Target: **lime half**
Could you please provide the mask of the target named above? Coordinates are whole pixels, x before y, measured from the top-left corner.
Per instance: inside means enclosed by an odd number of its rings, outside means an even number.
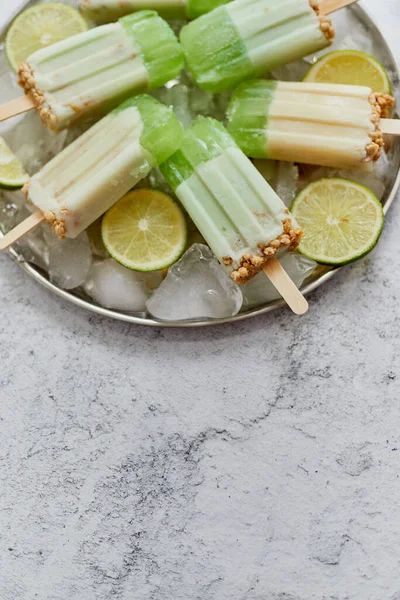
[[[0,138],[0,188],[17,189],[23,187],[30,177],[28,175],[24,170],[20,161],[13,153],[2,138]]]
[[[116,203],[105,215],[102,222],[102,236],[104,244],[111,256],[117,261],[128,268],[139,271],[155,271],[168,267],[179,259],[185,249],[187,236],[187,229],[186,222],[183,212],[170,196],[162,192],[149,189],[138,189],[129,193]]]
[[[39,3],[23,12],[12,22],[7,34],[5,44],[7,57],[12,67],[17,70],[21,62],[25,60],[33,53],[38,50],[77,34],[84,32],[88,29],[88,24],[76,9],[68,5],[57,2]]]
[[[291,212],[305,233],[299,247],[300,252],[310,258],[322,264],[341,265],[351,262],[365,255],[373,249],[379,238],[384,222],[384,216],[382,206],[376,196],[369,190],[363,186],[347,179],[337,178],[326,178],[314,182],[309,185],[297,196],[291,208]]]
[[[363,52],[354,50],[340,50],[326,54],[313,65],[305,76],[304,81],[310,82],[358,85],[370,87],[374,92],[391,94],[391,84],[387,73],[384,67],[372,56]]]

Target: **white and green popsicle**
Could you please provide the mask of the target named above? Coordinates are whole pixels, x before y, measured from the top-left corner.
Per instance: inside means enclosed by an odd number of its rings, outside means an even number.
[[[180,149],[161,165],[161,171],[218,259],[226,268],[237,283],[245,283],[266,266],[267,261],[277,253],[287,249],[295,249],[302,234],[284,204],[250,161],[237,146],[233,139],[220,123],[210,118],[198,117],[187,130]]]
[[[153,10],[158,12],[158,14],[164,18],[173,20],[194,19],[209,12],[215,8],[228,2],[231,0],[81,0],[80,5],[80,9],[83,15],[88,19],[98,23],[109,23],[131,13],[142,10]]]
[[[213,92],[219,92],[233,87],[242,81],[264,74],[282,65],[327,47],[334,37],[333,26],[327,17],[319,15],[318,4],[313,0],[235,0],[218,8],[183,27],[180,37],[186,60],[193,77],[200,87]]]
[[[147,95],[140,95],[127,100],[114,110],[76,140],[51,161],[26,184],[25,191],[29,202],[42,211],[46,220],[52,225],[55,232],[59,237],[74,238],[105,212],[140,180],[147,176],[151,169],[165,160],[179,148],[183,135],[182,127],[170,108]]]
[[[381,117],[387,117],[387,110],[394,105],[394,100],[391,96],[373,93],[369,87],[334,84],[253,80],[240,84],[231,99],[228,111],[228,130],[245,154],[253,158],[266,158],[341,168],[360,168],[365,162],[378,160],[385,142],[380,127]]]
[[[67,127],[79,119],[91,113],[105,113],[133,94],[159,87],[178,75],[183,67],[183,58],[179,43],[169,25],[153,11],[143,11],[121,18],[119,22],[92,29],[35,52],[27,61],[21,64],[19,71],[20,84],[34,100],[43,122],[52,130],[60,130]]]

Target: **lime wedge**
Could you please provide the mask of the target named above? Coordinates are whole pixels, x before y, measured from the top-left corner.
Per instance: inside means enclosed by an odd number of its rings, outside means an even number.
[[[187,236],[187,229],[186,222],[183,212],[170,196],[162,192],[149,189],[138,189],[129,193],[116,203],[105,215],[102,222],[102,236],[104,244],[111,256],[117,261],[128,268],[139,271],[155,271],[168,267],[179,259],[185,249]]]
[[[2,138],[0,136],[0,188],[17,189],[23,187],[30,177],[28,175],[24,170],[20,161],[13,153]]]
[[[391,84],[387,73],[382,64],[377,61],[374,57],[363,52],[354,50],[340,50],[327,54],[317,61],[310,69],[304,78],[304,81],[310,82],[358,85],[370,87],[374,92],[391,94]]]
[[[373,249],[379,238],[384,222],[384,216],[381,203],[371,191],[363,186],[350,180],[339,178],[328,178],[318,180],[308,185],[295,199],[291,208],[292,214],[306,234],[299,245],[299,251],[306,256],[322,264],[341,265],[351,262],[365,255]]]
[[[77,34],[87,31],[88,25],[78,11],[72,7],[58,2],[47,2],[38,4],[22,12],[12,23],[7,33],[5,44],[7,57],[13,69],[18,70],[19,64],[25,60],[33,53],[38,50]]]

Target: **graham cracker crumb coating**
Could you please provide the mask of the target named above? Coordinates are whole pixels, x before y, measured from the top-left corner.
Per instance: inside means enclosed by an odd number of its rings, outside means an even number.
[[[332,23],[330,19],[326,16],[320,14],[319,4],[318,0],[309,0],[309,4],[319,18],[321,31],[324,35],[329,43],[330,45],[333,41],[335,36],[335,31]]]
[[[394,107],[395,101],[393,97],[387,94],[375,93],[370,93],[369,100],[372,110],[371,118],[370,120],[374,127],[373,131],[369,132],[369,136],[371,141],[366,147],[366,154],[364,160],[366,162],[376,161],[380,158],[384,145],[384,140],[380,125],[381,118],[387,118],[390,112],[390,109]]]
[[[22,62],[19,68],[18,75],[19,76],[18,83],[24,90],[26,95],[28,95],[33,99],[43,124],[51,130],[57,130],[58,120],[56,116],[52,113],[51,109],[48,105],[43,91],[37,87],[33,70],[28,62]]]
[[[322,32],[326,38],[330,45],[333,41],[335,37],[335,31],[333,25],[331,21],[328,17],[324,16],[320,16],[319,18],[320,22],[320,27]]]
[[[244,254],[241,259],[239,267],[231,273],[231,277],[237,284],[244,284],[251,280],[255,275],[261,271],[269,259],[273,256],[282,248],[286,248],[291,251],[295,250],[304,234],[302,230],[298,228],[293,228],[291,219],[288,218],[283,221],[283,232],[279,237],[267,244],[258,244],[260,254]]]
[[[44,214],[45,219],[51,226],[54,232],[60,239],[64,239],[67,231],[65,219],[58,219],[53,211],[46,211],[42,214]],[[28,181],[24,186],[22,190],[28,202],[29,202],[29,192],[30,182]],[[67,214],[70,212],[65,208],[61,208],[62,214]]]
[[[65,219],[57,219],[55,213],[51,211],[45,211],[44,214],[46,220],[51,226],[55,234],[61,239],[65,239],[66,229]]]

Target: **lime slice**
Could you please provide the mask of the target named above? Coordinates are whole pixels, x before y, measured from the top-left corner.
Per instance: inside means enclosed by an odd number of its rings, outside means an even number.
[[[339,178],[328,178],[318,180],[310,184],[297,196],[291,208],[291,212],[305,233],[299,247],[300,252],[310,258],[322,264],[341,265],[351,262],[365,255],[372,250],[378,240],[383,226],[384,216],[381,203],[372,192],[363,186],[350,180]]]
[[[2,138],[0,136],[0,188],[17,189],[23,187],[30,177],[28,175],[24,170],[20,161],[13,153]]]
[[[49,2],[36,5],[22,12],[12,23],[7,33],[5,44],[8,59],[12,67],[17,70],[20,63],[27,59],[33,52],[77,34],[87,31],[88,25],[78,11],[72,7],[58,2]]]
[[[103,217],[102,228],[102,235],[104,244],[111,256],[117,261],[128,268],[139,271],[155,271],[168,267],[179,259],[185,249],[187,236],[187,230],[186,221],[182,211],[169,195],[159,191],[147,189],[138,189],[129,193],[116,203]]]
[[[387,73],[384,67],[372,56],[360,51],[352,50],[340,50],[327,54],[317,61],[310,69],[304,78],[304,81],[311,82],[358,85],[370,87],[374,92],[391,94],[391,84]]]

